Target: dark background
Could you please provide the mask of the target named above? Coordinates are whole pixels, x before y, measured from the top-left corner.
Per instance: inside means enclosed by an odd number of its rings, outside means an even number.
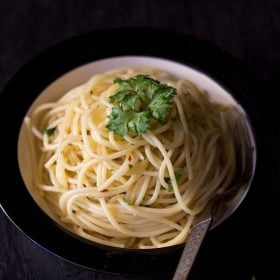
[[[28,0],[16,1],[0,0],[0,91],[8,80],[24,63],[43,50],[64,39],[89,31],[117,27],[149,27],[162,28],[187,34],[212,44],[231,54],[249,67],[259,83],[260,96],[268,123],[275,123],[275,143],[280,139],[276,120],[279,105],[280,31],[280,1],[276,0],[255,1],[257,0],[233,1],[204,0],[190,1],[169,0],[99,1],[36,1]],[[279,163],[271,161],[271,168],[274,179],[261,182],[261,188],[249,193],[248,203],[240,207],[238,216],[234,215],[226,224],[227,230],[236,229],[236,234],[227,250],[226,244],[219,244],[219,235],[224,234],[223,229],[217,229],[215,234],[209,233],[210,243],[203,246],[202,250],[208,250],[213,259],[209,260],[199,254],[193,273],[199,279],[252,279],[253,274],[257,280],[262,279],[280,279],[278,269],[280,265],[279,248],[279,230],[274,230],[279,220],[279,208],[276,204],[279,193]],[[51,255],[35,245],[16,229],[0,210],[0,279],[111,279],[111,276],[106,276],[78,267]],[[238,245],[241,240],[240,255],[231,256],[231,248]],[[204,270],[203,277],[199,273],[200,268]],[[240,217],[248,222],[240,223]],[[9,187],[1,183],[0,188]],[[246,215],[241,216],[243,210]],[[220,256],[215,259],[215,254]],[[255,203],[257,207],[251,207]]]

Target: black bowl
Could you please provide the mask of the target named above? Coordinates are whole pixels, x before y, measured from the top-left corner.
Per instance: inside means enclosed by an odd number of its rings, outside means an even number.
[[[264,124],[256,94],[258,90],[254,79],[244,66],[222,51],[201,41],[182,35],[160,30],[142,29],[114,29],[88,33],[65,41],[48,49],[26,64],[8,83],[1,94],[0,115],[2,123],[2,129],[8,137],[2,137],[1,144],[4,148],[2,154],[6,161],[2,176],[4,182],[10,182],[10,187],[2,188],[0,201],[2,209],[14,224],[33,241],[41,247],[54,254],[70,262],[92,269],[104,272],[132,275],[170,274],[175,270],[182,249],[182,245],[159,249],[143,250],[119,249],[86,242],[60,229],[35,203],[24,184],[19,168],[17,150],[19,131],[24,117],[30,106],[36,98],[46,87],[63,74],[75,68],[90,62],[104,58],[130,55],[159,57],[184,64],[199,70],[218,82],[223,88],[227,89],[242,106],[249,116],[255,131],[257,144],[261,147],[258,151],[258,158],[265,162],[269,160],[266,151],[268,145],[264,135]],[[4,121],[7,117],[7,108],[12,108],[12,116],[8,122]],[[253,183],[260,177],[264,175],[264,169],[259,170],[257,165],[257,176]],[[12,182],[10,180],[10,169],[13,169]]]

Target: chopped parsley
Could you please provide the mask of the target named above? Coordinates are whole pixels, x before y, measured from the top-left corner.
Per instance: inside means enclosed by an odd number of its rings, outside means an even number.
[[[153,119],[162,124],[166,122],[167,117],[173,105],[174,101],[173,99],[176,92],[175,88],[162,84],[158,81],[153,79],[146,75],[138,75],[125,80],[118,78],[113,82],[119,84],[119,90],[113,95],[109,97],[109,102],[114,105],[110,114],[108,117],[109,121],[106,127],[111,131],[123,137],[129,133],[136,135],[140,135],[146,133],[150,128],[150,120]]]
[[[184,171],[182,169],[177,171],[176,170],[175,175],[176,180],[178,183],[181,179],[183,175]]]
[[[126,204],[131,205],[132,204],[131,201],[125,198],[123,199]]]
[[[173,186],[170,179],[169,179],[167,183],[168,185],[167,191],[170,192],[174,191],[173,190]]]
[[[72,210],[72,213],[75,214],[76,212],[76,210]]]
[[[178,183],[181,179],[183,175],[184,171],[182,169],[175,172],[175,174],[176,182]],[[168,192],[172,192],[173,190],[173,186],[170,178],[165,179],[167,180],[168,187],[167,190]]]
[[[43,129],[43,133],[47,135],[47,136],[51,136],[54,132],[56,128],[57,127],[54,127],[50,128],[45,128]]]
[[[128,164],[129,169],[132,169],[133,165],[132,164]]]

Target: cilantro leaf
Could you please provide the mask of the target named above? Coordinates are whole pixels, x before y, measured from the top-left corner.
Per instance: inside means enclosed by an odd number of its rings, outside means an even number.
[[[149,128],[149,122],[148,113],[146,112],[132,113],[134,112],[126,112],[122,111],[119,105],[116,105],[112,110],[111,114],[109,116],[110,121],[107,125],[107,128],[117,134],[121,136],[123,136],[127,135],[129,130],[134,133],[138,135],[145,133]]]
[[[47,136],[51,136],[54,132],[56,128],[56,125],[55,127],[49,128],[45,128],[43,129],[43,133],[47,134]]]
[[[110,121],[109,122],[106,127],[111,131],[121,136],[128,134],[128,128],[129,114],[126,113],[122,111],[120,107],[118,105],[114,107],[113,106],[111,114],[109,116]]]
[[[149,103],[149,108],[151,112],[151,114],[158,122],[163,123],[166,121],[166,118],[173,104],[173,97],[175,93],[175,89],[171,88],[172,87],[163,86],[162,88],[157,90],[157,93],[153,98],[150,104]]]
[[[137,75],[137,76],[124,80],[118,78],[113,81],[119,85],[119,90],[113,95],[109,97],[109,102],[114,105],[110,114],[108,117],[109,121],[106,127],[115,133],[121,136],[125,136],[130,132],[134,134],[139,135],[146,133],[150,128],[150,118],[157,120],[160,124],[165,122],[174,102],[173,98],[177,91],[172,87],[166,85],[160,84],[160,82],[145,75]]]
[[[141,112],[137,113],[134,113],[133,116],[128,123],[128,128],[129,130],[137,135],[140,135],[145,133],[149,130],[150,126],[149,121],[149,113],[147,112]]]

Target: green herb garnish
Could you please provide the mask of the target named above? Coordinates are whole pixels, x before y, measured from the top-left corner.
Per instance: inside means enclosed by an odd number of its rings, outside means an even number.
[[[56,128],[57,127],[54,127],[50,128],[45,128],[43,129],[43,133],[47,134],[47,136],[51,136],[54,132]]]
[[[182,177],[184,172],[182,171],[184,170],[179,170],[175,172],[175,176],[177,184],[181,179]],[[165,179],[167,180],[168,187],[167,190],[168,192],[172,192],[173,190],[173,186],[170,178]]]
[[[176,180],[178,183],[181,179],[183,175],[184,171],[182,169],[177,171],[176,170],[175,175]]]
[[[72,210],[72,213],[75,214],[76,212],[76,210]]]
[[[168,192],[172,192],[173,190],[173,186],[170,179],[169,179],[168,183],[167,181],[168,186],[167,190]]]
[[[106,127],[111,131],[121,136],[126,136],[129,132],[137,135],[145,134],[150,128],[150,119],[153,119],[160,123],[165,123],[168,115],[174,103],[173,98],[176,93],[175,88],[162,84],[158,81],[151,78],[145,75],[137,75],[137,76],[124,80],[118,78],[113,82],[119,84],[119,90],[113,95],[109,97],[109,102],[114,105],[110,114],[108,117],[109,121]]]
[[[131,205],[132,204],[131,201],[125,198],[123,199],[126,204]]]
[[[132,169],[133,165],[132,164],[128,164],[129,169]]]

